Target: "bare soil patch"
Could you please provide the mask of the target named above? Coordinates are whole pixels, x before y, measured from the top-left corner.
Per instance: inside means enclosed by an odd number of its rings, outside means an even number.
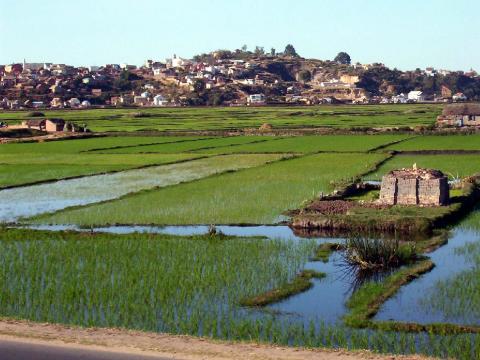
[[[378,355],[367,351],[357,352],[350,352],[343,350],[337,350],[292,348],[252,343],[237,343],[185,336],[151,333],[118,329],[83,328],[43,323],[4,319],[0,321],[0,340],[4,339],[21,338],[27,342],[36,343],[44,343],[75,347],[82,346],[104,350],[170,357],[174,359],[196,360],[207,359],[225,360],[229,359],[268,360],[308,360],[312,359],[333,360],[357,360],[370,359],[374,360],[417,359],[427,359],[421,356],[404,356]]]

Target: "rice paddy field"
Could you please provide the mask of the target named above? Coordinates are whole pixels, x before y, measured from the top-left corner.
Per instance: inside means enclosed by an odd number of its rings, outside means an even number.
[[[162,136],[158,133],[153,136],[107,136],[73,140],[0,144],[0,317],[95,327],[113,327],[199,336],[218,339],[255,341],[291,346],[367,349],[382,353],[421,354],[443,358],[480,359],[480,287],[478,270],[480,257],[479,212],[475,211],[449,228],[448,243],[424,255],[435,265],[429,272],[413,277],[383,300],[366,329],[345,321],[354,311],[349,300],[364,289],[381,289],[391,277],[416,265],[411,264],[383,273],[364,275],[347,270],[340,248],[318,260],[319,245],[328,243],[345,244],[344,236],[325,234],[297,234],[281,223],[289,219],[289,211],[298,209],[319,196],[337,191],[356,179],[379,180],[388,170],[413,166],[438,168],[454,179],[480,173],[478,135],[410,135],[390,133],[381,135],[257,136]],[[59,116],[107,131],[218,129],[253,127],[269,121],[274,127],[319,126],[336,122],[334,126],[380,126],[429,125],[441,109],[434,105],[280,108],[176,109],[145,109],[151,117],[132,117],[130,109],[69,111]],[[293,286],[300,273],[311,270],[323,275],[309,279],[304,291],[263,307],[241,306],[246,299]],[[0,113],[9,122],[18,121],[23,113]]]
[[[80,125],[86,124],[93,132],[139,131],[180,131],[203,130],[223,130],[249,128],[257,128],[267,121],[275,128],[324,127],[344,128],[361,127],[385,127],[426,126],[433,125],[436,117],[441,111],[442,105],[434,104],[408,105],[395,105],[337,106],[327,105],[308,107],[267,107],[193,108],[186,108],[114,109],[62,110],[44,111],[46,116],[62,118]],[[1,112],[0,120],[12,124],[19,123],[27,117],[26,112]]]
[[[418,151],[441,150],[445,151],[456,150],[462,151],[471,150],[480,150],[480,135],[447,135],[439,136],[437,135],[423,136],[412,138],[406,141],[391,145],[386,147],[386,150],[409,151]]]
[[[147,191],[102,204],[94,204],[89,207],[62,211],[51,216],[47,215],[41,217],[35,221],[56,224],[77,224],[83,226],[117,224],[253,224],[270,224],[279,222],[286,211],[298,208],[304,202],[317,196],[321,193],[329,193],[335,189],[333,181],[347,180],[374,167],[375,163],[384,159],[385,155],[381,154],[318,154],[272,163],[259,167],[208,178],[186,184],[151,191]]]
[[[366,178],[370,180],[381,180],[382,176],[392,170],[402,168],[408,168],[415,164],[419,167],[439,169],[449,176],[450,179],[460,178],[472,175],[480,171],[480,156],[477,154],[455,154],[445,155],[441,154],[437,155],[424,154],[412,155],[406,155],[398,154],[384,163],[372,173],[367,175]]]

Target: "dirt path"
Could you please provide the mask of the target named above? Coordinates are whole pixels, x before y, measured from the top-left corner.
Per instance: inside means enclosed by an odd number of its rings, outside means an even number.
[[[188,336],[179,336],[115,329],[82,328],[4,319],[0,321],[0,341],[6,341],[21,338],[24,342],[37,345],[42,344],[66,346],[104,351],[113,351],[128,354],[154,355],[179,360],[203,360],[207,359],[222,360],[314,360],[357,360],[371,359],[375,360],[398,359],[426,359],[419,356],[386,356],[373,354],[365,351],[357,352],[338,351],[321,349],[311,350],[300,348],[292,348],[250,343],[238,343],[219,341]]]

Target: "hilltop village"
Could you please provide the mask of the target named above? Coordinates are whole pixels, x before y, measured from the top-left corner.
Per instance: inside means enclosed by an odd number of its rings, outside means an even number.
[[[294,104],[312,105],[326,103],[351,103],[355,104],[433,102],[455,102],[480,99],[480,78],[474,70],[468,72],[443,70],[430,68],[407,71],[391,69],[380,63],[367,64],[353,63],[347,53],[341,52],[332,60],[306,59],[297,54],[293,45],[287,45],[284,52],[278,53],[272,48],[268,53],[260,46],[249,52],[246,47],[234,51],[220,50],[186,59],[176,55],[162,61],[148,60],[140,67],[128,64],[108,64],[101,66],[78,67],[62,64],[26,62],[0,65],[0,108],[7,109],[44,108],[86,108],[100,106],[124,107],[203,106],[226,106]]]

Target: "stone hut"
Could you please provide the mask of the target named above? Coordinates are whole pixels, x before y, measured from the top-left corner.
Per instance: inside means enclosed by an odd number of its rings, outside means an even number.
[[[439,170],[417,168],[414,164],[413,168],[393,170],[382,178],[379,202],[383,204],[396,205],[408,205],[435,206],[446,205],[449,200],[449,191],[448,178]]]
[[[442,114],[437,117],[437,126],[455,126],[459,127],[468,126],[480,126],[480,104],[465,103],[463,104],[452,104],[448,105],[443,109]]]

